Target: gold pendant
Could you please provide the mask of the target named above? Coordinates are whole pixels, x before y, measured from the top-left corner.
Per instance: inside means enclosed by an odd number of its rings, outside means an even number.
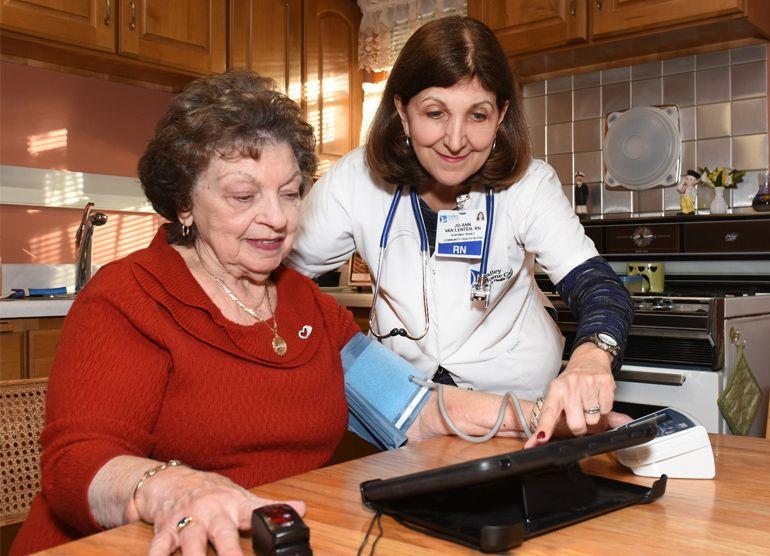
[[[272,340],[272,345],[273,349],[278,356],[283,356],[287,353],[288,349],[286,342],[283,338],[276,334]]]

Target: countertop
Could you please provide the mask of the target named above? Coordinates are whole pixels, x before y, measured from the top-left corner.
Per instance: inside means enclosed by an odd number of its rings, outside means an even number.
[[[0,300],[0,319],[22,318],[55,317],[66,316],[74,301],[74,297],[66,298],[38,299]],[[351,307],[370,307],[372,302],[372,293],[369,291],[362,293],[352,288],[321,288],[323,292],[332,295],[340,305]]]
[[[770,538],[770,439],[711,435],[718,476],[713,480],[669,479],[665,495],[649,504],[630,506],[525,541],[514,554],[624,554],[690,554],[719,553],[767,554]],[[484,444],[471,444],[454,437],[442,437],[310,472],[252,489],[258,495],[276,500],[299,499],[306,501],[308,509],[304,519],[311,531],[311,545],[315,554],[355,554],[373,515],[361,502],[359,484],[366,480],[391,477],[515,450],[522,444],[519,440],[496,438]],[[152,526],[138,522],[51,549],[41,554],[77,556],[95,554],[146,554],[152,535]],[[376,554],[477,554],[469,549],[410,530],[385,515],[382,519],[383,535],[376,548]],[[655,479],[634,476],[608,455],[604,454],[584,461],[582,465],[587,472],[649,487]],[[249,536],[242,536],[241,545],[245,554],[252,554]]]
[[[9,300],[0,300],[0,319],[21,318],[52,317],[58,317],[65,316],[74,302],[74,298],[56,298],[54,299],[31,299]]]

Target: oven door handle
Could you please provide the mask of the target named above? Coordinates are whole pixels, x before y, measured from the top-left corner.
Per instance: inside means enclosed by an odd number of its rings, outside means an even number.
[[[678,373],[668,373],[650,372],[630,370],[620,370],[616,376],[616,380],[620,381],[671,386],[682,386],[686,380],[686,376]]]
[[[673,338],[679,339],[702,340],[707,340],[712,348],[716,346],[715,341],[713,336],[707,330],[677,329],[669,329],[663,330],[650,327],[638,327],[632,325],[630,331],[631,335]]]
[[[635,336],[660,337],[681,339],[702,340],[707,340],[713,348],[715,345],[714,337],[706,330],[663,328],[636,326],[632,325],[630,329],[630,335]],[[579,325],[575,322],[558,322],[559,328],[564,332],[576,332]]]

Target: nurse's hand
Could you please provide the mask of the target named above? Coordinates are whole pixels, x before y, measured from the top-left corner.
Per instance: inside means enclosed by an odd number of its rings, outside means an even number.
[[[550,383],[540,415],[537,430],[527,442],[525,448],[531,447],[548,442],[555,433],[566,432],[576,436],[621,425],[628,420],[626,416],[611,411],[613,404],[615,389],[615,383],[611,370],[611,355],[590,342],[586,342],[577,347],[573,352],[565,370]]]

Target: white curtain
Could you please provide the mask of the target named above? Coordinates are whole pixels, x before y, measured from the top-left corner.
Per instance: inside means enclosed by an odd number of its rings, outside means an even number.
[[[388,70],[394,63],[400,49],[409,37],[417,28],[431,20],[450,15],[467,15],[467,0],[357,0],[362,16],[359,33],[359,66],[363,69],[374,71]]]

